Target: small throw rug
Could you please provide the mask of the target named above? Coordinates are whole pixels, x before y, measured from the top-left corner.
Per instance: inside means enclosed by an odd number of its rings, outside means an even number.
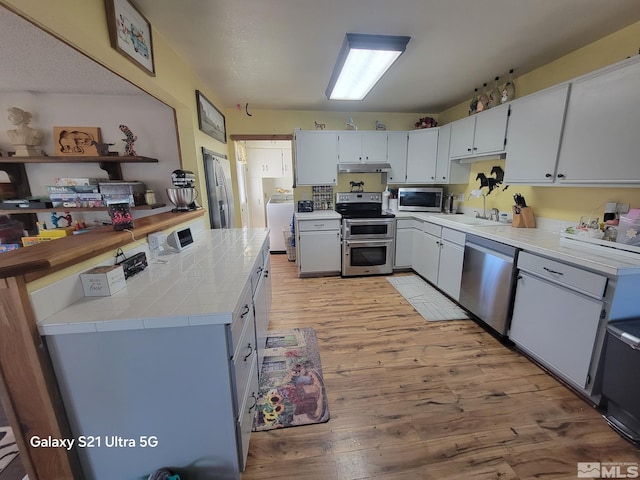
[[[465,310],[460,307],[439,291],[417,275],[413,274],[412,275],[392,276],[386,278],[396,289],[414,308],[425,320],[430,321],[455,320],[468,319],[469,317]]]
[[[4,427],[0,427],[0,471],[1,473],[18,454],[18,449],[13,432],[11,427],[6,426]]]
[[[260,431],[325,422],[329,420],[329,412],[315,330],[311,328],[301,328],[289,330],[273,331],[268,333],[266,349],[259,380],[259,397],[252,431]]]

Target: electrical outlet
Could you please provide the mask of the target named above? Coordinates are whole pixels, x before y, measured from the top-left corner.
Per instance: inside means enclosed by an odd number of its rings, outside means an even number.
[[[620,214],[624,214],[628,213],[630,208],[630,204],[624,204],[618,203],[616,207],[616,213]]]
[[[457,197],[458,202],[464,202],[464,193],[459,193]]]
[[[149,248],[152,250],[158,249],[164,246],[166,242],[167,236],[164,232],[157,232],[155,233],[151,233],[147,235],[147,240],[149,244]]]

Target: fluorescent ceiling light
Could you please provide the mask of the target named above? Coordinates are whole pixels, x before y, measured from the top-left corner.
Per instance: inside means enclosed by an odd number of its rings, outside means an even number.
[[[340,52],[329,83],[326,92],[328,99],[335,100],[362,100],[395,61],[405,50],[410,37],[404,36],[391,36],[347,33]]]

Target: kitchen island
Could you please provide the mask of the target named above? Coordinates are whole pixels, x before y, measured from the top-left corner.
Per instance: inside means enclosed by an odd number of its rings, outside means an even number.
[[[85,479],[120,478],[144,478],[161,467],[170,467],[187,478],[238,479],[244,467],[257,394],[258,360],[265,341],[270,305],[269,246],[267,229],[232,229],[228,230],[206,230],[195,234],[195,243],[182,251],[159,256],[141,273],[129,279],[125,288],[109,297],[87,297],[38,322],[39,333],[45,337],[63,399]]]

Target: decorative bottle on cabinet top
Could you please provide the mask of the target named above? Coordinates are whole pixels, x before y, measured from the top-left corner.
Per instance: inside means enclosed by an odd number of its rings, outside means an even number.
[[[469,115],[475,114],[477,112],[478,96],[478,90],[479,89],[475,88],[474,93],[469,106]]]
[[[512,68],[509,72],[508,80],[505,84],[502,89],[501,103],[505,103],[514,99],[515,97],[515,86],[513,78],[513,74],[514,70]]]
[[[483,91],[478,100],[477,109],[478,113],[489,108],[488,106],[489,102],[489,93],[487,87],[487,83],[483,83]]]
[[[499,76],[495,76],[495,83],[493,88],[490,93],[489,100],[489,108],[492,108],[501,104],[501,93],[500,89],[498,85],[499,81]]]

